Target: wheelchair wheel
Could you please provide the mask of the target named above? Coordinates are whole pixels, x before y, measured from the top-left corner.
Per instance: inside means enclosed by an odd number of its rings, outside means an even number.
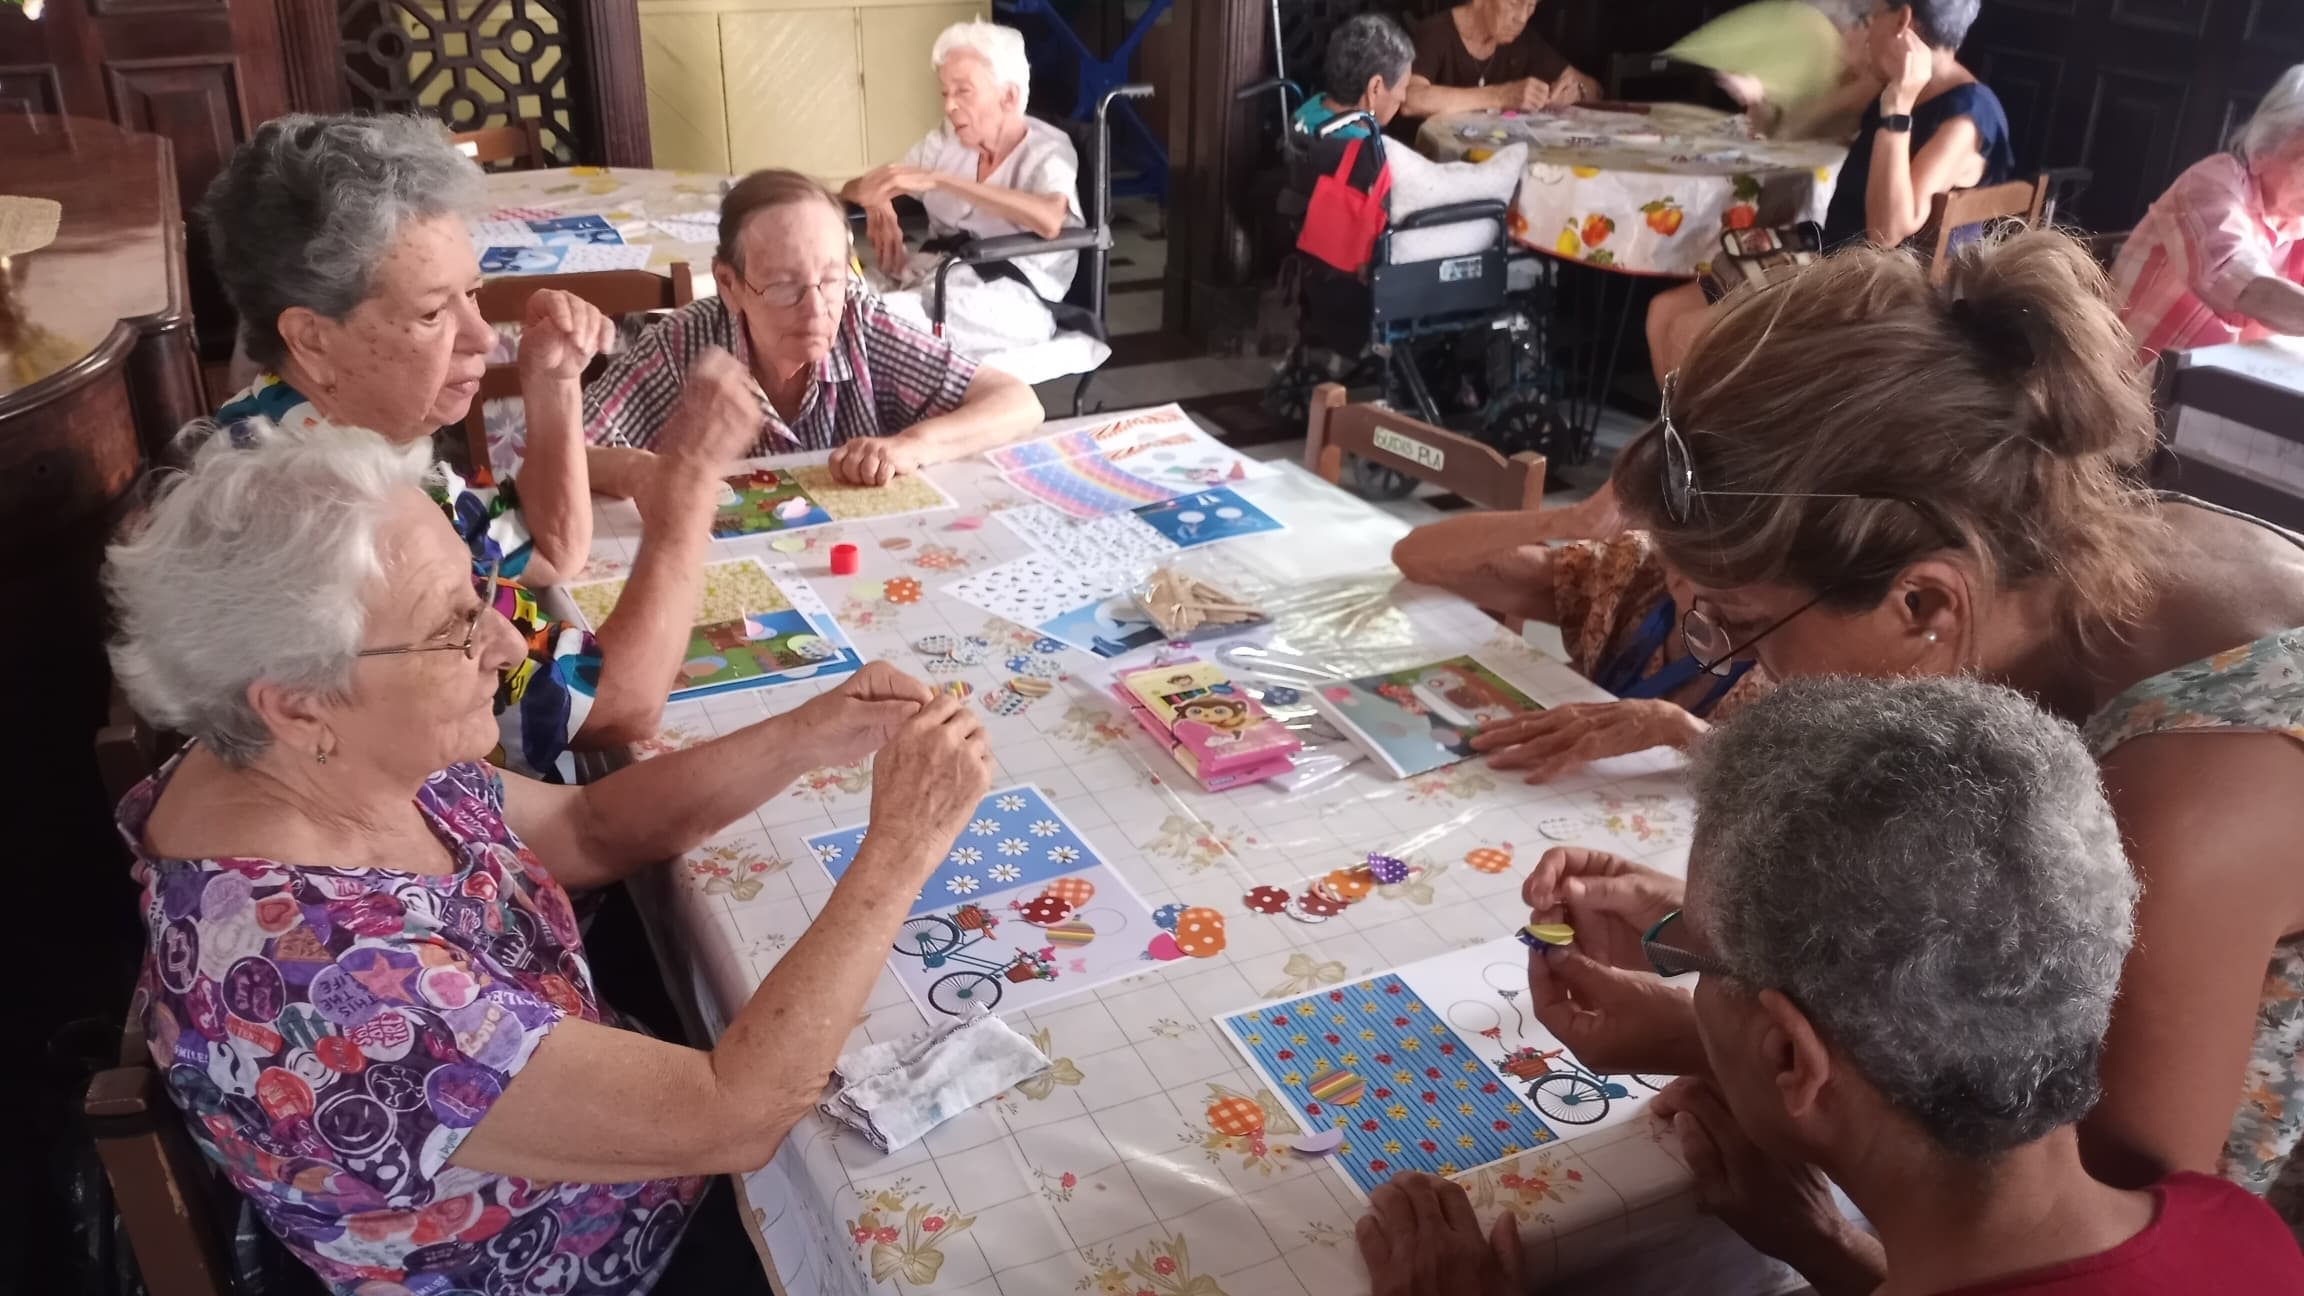
[[[1264,404],[1266,411],[1290,429],[1303,429],[1307,424],[1311,394],[1319,384],[1332,380],[1324,370],[1306,361],[1300,348],[1291,353],[1267,380],[1264,391]]]
[[[1415,478],[1357,456],[1350,456],[1352,490],[1363,498],[1375,501],[1397,500],[1410,494],[1418,484]]]
[[[1562,1124],[1581,1125],[1596,1123],[1608,1114],[1610,1101],[1602,1086],[1584,1076],[1568,1072],[1553,1072],[1540,1078],[1531,1086],[1530,1097],[1543,1115]]]
[[[948,974],[931,984],[928,995],[931,1006],[946,1014],[956,1016],[972,1010],[978,1002],[988,1008],[996,1006],[1002,994],[1000,978],[982,972],[961,971]]]
[[[1492,410],[1483,421],[1480,439],[1508,456],[1524,451],[1537,453],[1556,465],[1580,462],[1578,438],[1554,405],[1543,397],[1530,395],[1509,399]]]
[[[894,948],[898,953],[927,960],[940,957],[958,948],[962,940],[957,925],[942,917],[930,915],[908,919],[900,928]]]

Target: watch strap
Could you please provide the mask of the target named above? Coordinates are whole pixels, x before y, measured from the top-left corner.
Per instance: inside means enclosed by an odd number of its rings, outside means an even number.
[[[1901,133],[1910,133],[1913,127],[1913,117],[1909,114],[1892,114],[1881,116],[1878,129]]]

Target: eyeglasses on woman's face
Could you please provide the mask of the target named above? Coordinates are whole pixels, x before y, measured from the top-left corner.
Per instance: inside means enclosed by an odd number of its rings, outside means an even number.
[[[468,660],[476,660],[479,627],[492,604],[501,562],[491,561],[484,569],[475,569],[473,605],[467,614],[461,636],[452,635],[412,644],[358,650],[357,658],[451,651],[458,651]]]
[[[1748,655],[1760,642],[1821,602],[1824,595],[1817,594],[1740,642],[1733,640],[1729,627],[1695,600],[1691,601],[1681,617],[1681,634],[1688,652],[1702,670],[1716,676],[1725,676],[1731,673],[1734,663]]]

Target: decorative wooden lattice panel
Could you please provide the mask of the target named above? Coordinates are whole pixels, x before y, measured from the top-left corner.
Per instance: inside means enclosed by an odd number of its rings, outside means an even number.
[[[457,131],[513,123],[530,116],[540,120],[546,150],[565,163],[580,154],[569,85],[575,73],[576,41],[566,0],[341,0],[342,59],[350,104],[355,110],[426,111],[442,117]]]

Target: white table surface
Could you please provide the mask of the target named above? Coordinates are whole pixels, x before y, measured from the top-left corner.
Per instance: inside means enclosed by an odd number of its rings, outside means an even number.
[[[1530,787],[1471,762],[1400,782],[1360,764],[1331,786],[1293,797],[1268,786],[1202,793],[1101,694],[1111,664],[1073,653],[1074,676],[1019,717],[985,719],[999,768],[992,784],[1036,783],[1150,904],[1207,904],[1226,914],[1230,948],[1214,959],[1186,959],[1008,1018],[1057,1061],[1051,1076],[982,1105],[891,1156],[819,1115],[801,1123],[769,1165],[743,1179],[749,1220],[790,1294],[921,1290],[962,1295],[1345,1296],[1368,1289],[1351,1233],[1364,1202],[1337,1169],[1213,1133],[1204,1114],[1216,1085],[1251,1095],[1263,1087],[1216,1027],[1215,1016],[1505,936],[1521,921],[1516,889],[1543,848],[1578,841],[1683,873],[1691,821],[1676,758],[1661,752],[1619,759],[1548,787]],[[818,769],[659,878],[651,915],[660,954],[693,984],[711,1029],[720,1030],[805,927],[833,886],[803,839],[867,817],[869,768]],[[935,592],[938,586],[1028,551],[996,519],[970,531],[949,524],[1024,499],[985,462],[973,460],[929,469],[960,509],[806,530],[807,552],[778,553],[763,535],[714,545],[715,555],[797,562],[864,654],[921,671],[911,643],[930,633],[982,634],[1005,646],[1036,636]],[[1292,464],[1239,489],[1292,529],[1199,551],[1246,581],[1302,592],[1312,582],[1364,573],[1375,614],[1343,630],[1346,641],[1511,660],[1555,702],[1605,695],[1455,598],[1410,586],[1387,590],[1388,552],[1404,526]],[[1519,1217],[1539,1280],[1682,1238],[1692,1229],[1688,1173],[1668,1139],[1639,1117],[1464,1176],[1484,1223],[1507,1208]],[[1429,887],[1366,900],[1318,927],[1244,911],[1242,895],[1254,883],[1301,886],[1376,849],[1424,864]],[[799,684],[672,705],[663,734],[635,754],[679,748],[795,705],[824,685]],[[892,975],[883,975],[850,1045],[912,1035],[926,1022]],[[827,550],[836,540],[860,544],[864,578],[916,577],[928,592],[908,607],[853,597],[860,578],[829,575]],[[592,576],[621,572],[639,528],[631,505],[601,500]],[[1466,865],[1468,851],[1510,846],[1516,866],[1492,875]],[[983,694],[1003,681],[999,648],[964,676]],[[902,1234],[894,1247],[856,1238],[867,1211]]]

